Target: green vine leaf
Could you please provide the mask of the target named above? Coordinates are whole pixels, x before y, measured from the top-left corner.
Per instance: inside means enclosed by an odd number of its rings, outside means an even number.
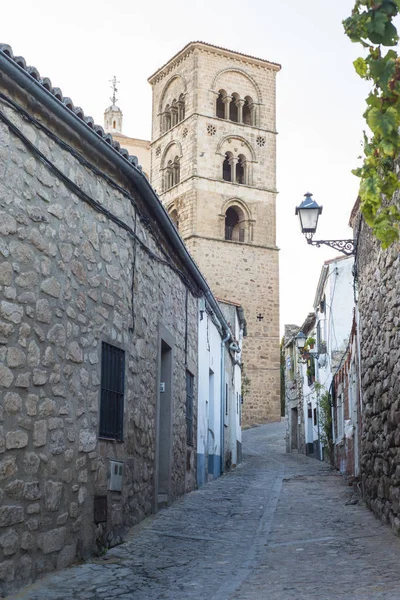
[[[395,108],[391,107],[384,112],[374,107],[368,110],[367,118],[367,122],[373,133],[378,134],[385,136],[389,135],[396,127],[398,118],[397,113]]]
[[[366,100],[367,106],[364,116],[373,136],[364,135],[364,161],[362,166],[351,172],[360,179],[359,192],[362,212],[366,221],[384,249],[399,239],[400,213],[396,198],[400,185],[395,169],[395,159],[400,156],[400,59],[395,49],[391,49],[383,53],[383,47],[395,46],[400,39],[393,20],[400,13],[400,0],[356,0],[351,16],[343,21],[345,33],[353,41],[368,49],[368,55],[365,59],[361,57],[352,62],[359,77],[372,82],[372,88]]]
[[[358,57],[353,63],[353,64],[358,75],[363,78],[367,78],[366,77],[368,70],[367,64],[364,58]]]

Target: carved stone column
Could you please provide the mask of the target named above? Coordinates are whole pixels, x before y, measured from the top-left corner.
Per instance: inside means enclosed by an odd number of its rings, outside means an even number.
[[[230,104],[232,100],[232,96],[228,96],[227,94],[222,100],[222,101],[224,104],[225,113],[224,118],[227,120],[229,120],[230,116]]]
[[[238,121],[239,123],[243,123],[243,106],[246,100],[238,98],[235,103],[238,109]]]

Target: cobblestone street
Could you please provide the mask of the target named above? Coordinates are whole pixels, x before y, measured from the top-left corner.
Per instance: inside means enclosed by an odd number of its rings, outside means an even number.
[[[132,530],[129,541],[111,550],[102,558],[53,574],[9,598],[21,600],[181,600],[196,599],[219,600],[290,600],[334,600],[400,600],[400,541],[390,529],[378,522],[364,505],[355,503],[352,489],[326,465],[301,455],[286,455],[284,448],[284,424],[272,424],[244,431],[244,463],[233,472],[179,500],[172,506]]]

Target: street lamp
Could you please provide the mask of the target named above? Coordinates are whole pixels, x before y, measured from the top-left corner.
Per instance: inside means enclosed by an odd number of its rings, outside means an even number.
[[[301,355],[302,354],[303,354],[304,349],[307,338],[307,336],[300,330],[294,339],[295,339],[296,345]],[[317,359],[319,359],[319,355],[317,352],[313,352],[309,350],[307,350],[307,354]]]
[[[296,344],[299,351],[302,351],[304,348],[307,337],[306,336],[302,331],[299,331],[297,335],[295,337]]]
[[[344,240],[312,240],[313,236],[316,232],[319,216],[322,212],[322,206],[319,206],[313,198],[311,193],[308,192],[304,195],[305,199],[300,205],[296,207],[295,214],[299,216],[300,227],[302,232],[305,236],[308,244],[319,247],[323,244],[333,248],[349,256],[354,254],[354,242],[352,239]]]

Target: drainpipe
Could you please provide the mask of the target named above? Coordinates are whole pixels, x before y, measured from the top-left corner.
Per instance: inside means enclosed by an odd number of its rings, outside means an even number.
[[[230,339],[231,335],[229,329],[226,334],[226,337],[221,340],[221,422],[220,426],[221,454],[221,474],[225,473],[224,472],[224,422],[225,400],[225,374],[224,355],[225,343]]]

